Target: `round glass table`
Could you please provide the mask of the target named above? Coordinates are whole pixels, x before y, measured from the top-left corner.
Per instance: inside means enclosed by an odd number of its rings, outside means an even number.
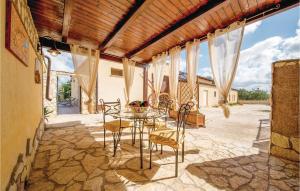
[[[129,109],[127,110],[122,110],[119,112],[110,114],[112,117],[121,119],[125,119],[134,121],[133,130],[133,145],[135,142],[135,137],[137,128],[139,130],[140,144],[140,164],[142,169],[143,167],[143,137],[144,125],[145,121],[150,120],[152,121],[153,119],[153,125],[155,124],[155,120],[158,118],[164,117],[165,115],[164,113],[159,111],[160,110],[152,109],[148,109],[147,111],[141,112],[134,112]]]

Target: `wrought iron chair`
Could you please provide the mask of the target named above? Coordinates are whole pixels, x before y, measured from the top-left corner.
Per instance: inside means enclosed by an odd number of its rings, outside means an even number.
[[[162,93],[161,95],[160,93],[158,107],[156,108],[159,112],[159,113],[163,114],[163,116],[165,124],[164,126],[166,126],[167,121],[169,112],[169,110],[173,102],[174,101],[170,100],[169,95],[166,93]],[[152,121],[146,121],[145,126],[151,128],[155,128],[154,120]],[[162,121],[159,121],[159,123],[156,123],[156,126],[162,126],[160,122]]]
[[[121,106],[120,99],[116,99],[118,100],[115,102],[104,102],[104,100],[102,99],[100,99],[101,108],[103,113],[103,117],[104,137],[104,148],[106,145],[106,130],[108,130],[112,132],[114,145],[114,152],[113,156],[115,156],[117,147],[120,141],[123,128],[132,128],[133,123],[131,121],[127,120],[121,120],[121,118],[117,120],[113,120],[108,122],[106,122],[106,117],[107,115],[116,114],[120,112],[121,110]],[[131,129],[131,133],[132,131],[132,129]]]
[[[165,145],[170,147],[174,150],[176,159],[175,160],[175,175],[177,178],[178,174],[178,150],[181,145],[182,147],[182,161],[184,161],[184,147],[185,127],[187,117],[195,103],[189,102],[181,105],[179,111],[178,110],[177,123],[177,128],[160,128],[151,132],[149,137],[150,143],[150,170],[152,166],[152,143],[157,144]]]
[[[150,135],[151,131],[155,130],[159,128],[163,128],[167,127],[167,121],[169,113],[169,110],[173,102],[169,99],[169,95],[164,93],[162,95],[161,93],[157,109],[159,113],[163,115],[163,120],[159,119],[161,118],[154,120],[156,119],[148,120],[145,122],[145,126],[148,130],[148,135]],[[162,145],[161,147],[161,154],[162,152]],[[149,146],[150,144],[150,139],[149,141]]]

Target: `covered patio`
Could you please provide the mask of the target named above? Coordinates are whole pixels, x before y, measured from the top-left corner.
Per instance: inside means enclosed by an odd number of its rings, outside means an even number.
[[[231,107],[228,99],[237,68],[242,40],[245,26],[265,18],[298,6],[299,0],[204,0],[90,0],[86,1],[74,0],[7,0],[1,2],[1,64],[5,62],[1,71],[1,111],[1,190],[55,191],[100,190],[236,190],[299,190],[299,131],[299,116],[300,64],[299,59],[280,61],[273,63],[272,99],[271,106]],[[48,108],[58,106],[56,99],[58,78],[51,75],[52,56],[60,55],[63,51],[70,53],[75,72],[71,74],[76,81],[76,113],[79,109],[81,114],[56,115],[57,111],[49,111]],[[199,44],[208,40],[211,66],[214,79],[197,77],[197,68],[199,64]],[[205,82],[207,86],[214,86],[217,90],[214,96],[218,104],[218,108],[200,109],[199,99],[199,86]],[[269,128],[263,130],[267,135],[267,140],[260,142],[256,124],[261,119],[271,120]],[[107,69],[110,76],[116,76],[122,80],[122,90],[115,91],[116,81],[102,80],[101,76]],[[180,78],[181,51],[185,51],[187,72]],[[107,63],[108,67],[102,67]],[[286,94],[282,90],[288,90]]]

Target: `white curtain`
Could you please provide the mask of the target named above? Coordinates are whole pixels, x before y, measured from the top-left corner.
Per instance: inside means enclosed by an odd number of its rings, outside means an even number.
[[[154,89],[156,96],[156,100],[155,105],[157,105],[159,101],[159,96],[161,89],[165,72],[166,63],[167,59],[167,54],[166,52],[156,56],[152,57],[153,67],[153,73]]]
[[[175,105],[175,109],[177,109],[178,104],[177,99],[178,83],[179,71],[181,59],[181,48],[179,46],[172,48],[169,52],[170,58],[169,77],[170,94],[170,98],[174,101]]]
[[[100,53],[99,55],[99,50],[93,50],[89,48],[83,48],[78,45],[71,45],[70,48],[71,48],[72,58],[75,70],[74,72],[76,77],[77,77],[81,88],[88,97],[88,99],[85,103],[88,107],[88,111],[89,113],[93,113],[93,95],[95,91],[96,81],[98,69],[99,59]]]
[[[210,57],[211,66],[214,79],[217,88],[220,94],[219,103],[222,107],[224,112],[224,116],[227,118],[229,117],[230,113],[229,109],[227,105],[227,98],[231,88],[235,75],[239,58],[241,44],[243,36],[244,31],[245,21],[242,22],[236,22],[232,24],[228,27],[224,29],[215,31],[216,32],[212,34],[208,34],[208,41]]]
[[[122,60],[123,62],[124,80],[125,84],[125,93],[126,105],[128,105],[130,101],[130,94],[134,78],[135,66],[135,62],[131,60],[127,59],[129,58],[125,58]]]
[[[199,54],[200,54],[199,50],[199,46],[200,40],[198,39],[194,39],[194,41],[186,43],[186,50],[187,54],[186,56],[187,74],[187,81],[190,88],[191,94],[192,92],[192,97],[191,101],[195,102],[193,103],[195,104],[193,109],[196,109],[197,105],[196,99],[195,97],[195,93],[197,78],[197,71],[199,60]]]

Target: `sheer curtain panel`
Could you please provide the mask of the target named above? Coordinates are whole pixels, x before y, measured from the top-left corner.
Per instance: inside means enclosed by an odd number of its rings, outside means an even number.
[[[157,105],[159,101],[159,96],[162,85],[165,72],[166,63],[168,54],[166,52],[156,56],[152,57],[153,67],[153,74],[154,88],[153,86],[155,93],[156,97],[155,95],[156,100],[155,105]]]
[[[192,109],[196,110],[198,105],[196,100],[195,93],[197,78],[197,70],[199,62],[199,54],[200,54],[199,50],[199,46],[200,40],[198,39],[194,39],[194,41],[186,43],[186,57],[187,75],[187,81],[190,88],[191,94],[192,94],[191,101],[194,102],[194,108]]]
[[[95,91],[96,87],[96,82],[98,69],[99,59],[99,50],[93,50],[89,48],[85,48],[81,47],[78,45],[70,45],[74,67],[75,71],[74,70],[75,75],[78,79],[81,88],[88,97],[88,99],[85,103],[88,107],[88,111],[89,113],[93,113],[93,95]]]
[[[208,41],[210,57],[210,61],[213,75],[215,83],[220,95],[219,98],[219,104],[223,109],[224,115],[227,119],[230,115],[230,112],[227,103],[228,103],[227,98],[231,88],[235,75],[238,63],[241,45],[244,31],[245,21],[240,22],[235,22],[225,29],[217,30],[212,34],[208,34]]]
[[[129,58],[125,58],[122,60],[123,64],[124,77],[125,87],[125,95],[126,103],[127,107],[130,101],[130,95],[133,82],[134,78],[135,66],[135,62],[131,60],[127,59]]]
[[[175,105],[175,109],[179,108],[178,107],[177,97],[178,85],[179,70],[181,62],[181,48],[178,46],[173,48],[169,51],[170,60],[169,75],[170,97],[173,101],[174,100]]]

